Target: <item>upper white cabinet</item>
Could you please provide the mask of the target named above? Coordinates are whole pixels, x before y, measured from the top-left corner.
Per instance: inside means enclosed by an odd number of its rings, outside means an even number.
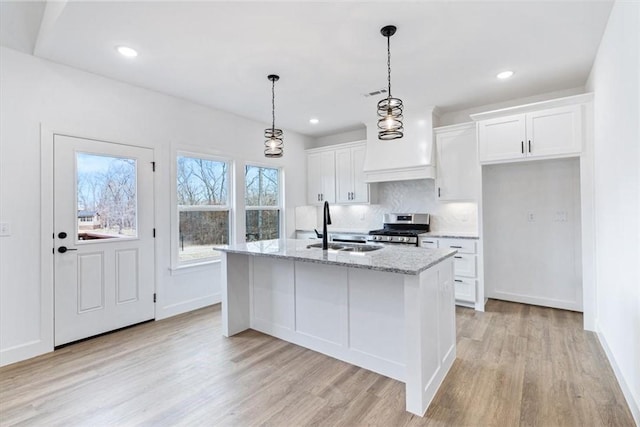
[[[332,203],[345,204],[370,203],[370,188],[365,179],[363,170],[366,150],[366,143],[362,141],[353,143],[341,144],[330,147],[307,150],[308,190],[307,198],[309,204],[321,204],[325,201]]]
[[[366,145],[364,143],[341,149],[335,150],[336,168],[336,203],[367,203],[369,200],[369,185],[365,182],[364,171],[363,171],[365,159]]]
[[[479,184],[481,177],[480,167],[478,163],[476,129],[475,123],[467,123],[459,125],[442,127],[434,129],[436,148],[437,167],[436,184],[436,197],[441,201],[477,200],[479,191]]]
[[[530,160],[541,158],[563,157],[580,154],[582,150],[582,105],[563,105],[558,107],[490,118],[478,121],[478,145],[479,159],[481,163],[498,163],[507,161]],[[486,114],[494,115],[500,112],[491,112],[471,116],[476,120]],[[532,106],[523,106],[522,109],[530,110]],[[518,110],[514,108],[506,111]],[[550,102],[540,104],[550,104]]]
[[[321,204],[325,201],[335,204],[335,150],[326,151],[308,152],[307,155],[307,199],[309,204]]]

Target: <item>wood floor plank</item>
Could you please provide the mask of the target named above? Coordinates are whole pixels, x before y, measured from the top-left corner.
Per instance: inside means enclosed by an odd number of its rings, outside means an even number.
[[[583,331],[581,313],[490,300],[484,313],[457,307],[457,357],[424,418],[405,412],[405,395],[402,383],[251,330],[230,338],[222,337],[219,305],[80,342],[31,360],[0,368],[0,426],[236,426],[459,426],[634,426],[633,421],[614,375],[595,334]]]

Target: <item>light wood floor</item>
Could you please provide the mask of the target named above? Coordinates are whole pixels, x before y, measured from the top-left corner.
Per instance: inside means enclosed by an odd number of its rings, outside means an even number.
[[[69,346],[49,354],[0,369],[0,425],[72,426],[135,425],[162,426],[168,425],[289,426],[313,425],[448,426],[633,426],[633,421],[613,373],[595,336],[582,330],[582,315],[578,313],[489,300],[486,314],[463,308],[457,308],[458,357],[424,419],[404,412],[404,384],[254,331],[247,331],[230,339],[222,337],[219,305],[161,321],[149,323]]]

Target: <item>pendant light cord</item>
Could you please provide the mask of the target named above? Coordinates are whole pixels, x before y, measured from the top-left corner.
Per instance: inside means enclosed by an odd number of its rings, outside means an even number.
[[[388,65],[388,98],[392,98],[391,91],[391,75],[390,56],[390,36],[387,36],[388,59],[387,63]]]
[[[272,131],[276,130],[275,129],[275,80],[272,80]]]

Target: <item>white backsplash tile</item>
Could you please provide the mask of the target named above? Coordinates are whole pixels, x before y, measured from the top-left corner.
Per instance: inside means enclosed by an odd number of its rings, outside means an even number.
[[[383,213],[431,213],[431,230],[436,231],[452,231],[470,233],[478,233],[477,208],[477,203],[440,203],[435,198],[435,181],[428,179],[424,180],[415,180],[378,183],[378,204],[341,206],[336,204],[330,206],[332,223],[331,229],[360,231],[381,228],[383,224]],[[319,222],[322,218],[322,208],[316,207],[316,214]]]

